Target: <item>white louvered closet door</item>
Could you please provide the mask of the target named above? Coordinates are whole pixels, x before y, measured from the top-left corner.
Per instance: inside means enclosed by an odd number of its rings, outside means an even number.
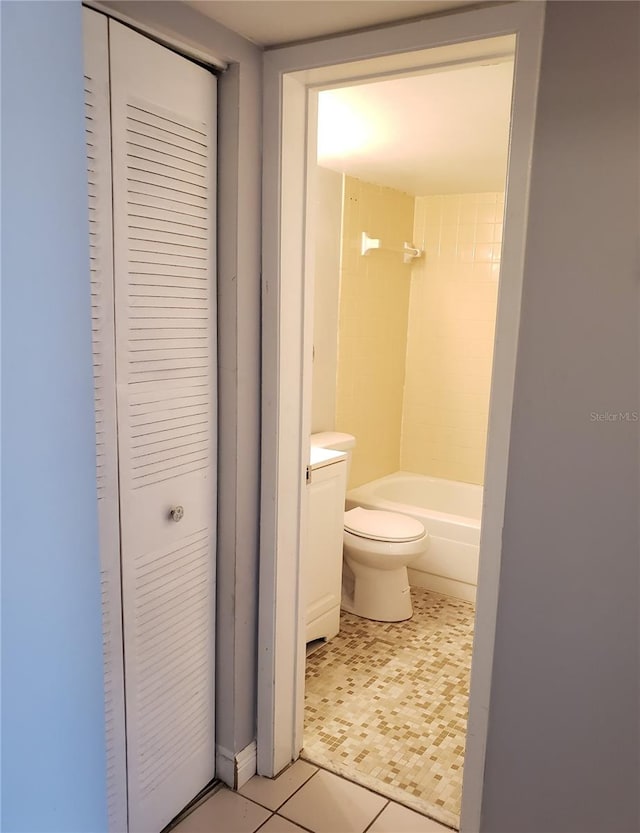
[[[108,28],[106,17],[84,8],[85,117],[88,167],[91,297],[92,305],[92,337],[96,422],[97,478],[102,600],[108,815],[110,833],[123,833],[127,827],[126,760],[120,562],[115,373],[111,150],[110,127]]]
[[[157,833],[214,777],[214,646],[216,461],[215,242],[216,79],[211,73],[116,22],[110,21],[117,401],[120,480],[121,533],[129,815],[130,833]],[[182,506],[183,518],[172,520],[170,511]]]

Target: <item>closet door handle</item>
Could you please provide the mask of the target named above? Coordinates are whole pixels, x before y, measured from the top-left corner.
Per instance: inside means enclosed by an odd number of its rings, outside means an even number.
[[[169,518],[175,522],[179,522],[183,518],[184,514],[184,510],[183,506],[179,505],[178,506],[172,507],[169,513]]]

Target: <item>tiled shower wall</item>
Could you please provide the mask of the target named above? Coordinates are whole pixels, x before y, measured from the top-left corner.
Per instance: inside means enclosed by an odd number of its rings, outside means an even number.
[[[487,424],[502,236],[504,193],[486,193],[419,197],[415,199],[414,243],[426,250],[424,258],[413,263],[406,358],[400,466],[402,470],[471,483],[483,483]]]
[[[398,470],[400,466],[400,448],[411,266],[404,264],[400,250],[404,241],[410,241],[413,233],[414,197],[397,190],[364,182],[352,177],[345,177],[344,194],[337,374],[336,416],[335,429],[356,435],[356,444],[351,466],[350,487],[356,486]],[[360,255],[360,240],[363,230],[371,237],[382,239],[383,249]]]
[[[329,398],[323,393],[314,403],[314,430],[335,430],[353,433],[357,440],[350,480],[351,487],[400,470],[474,483],[483,483],[487,424],[505,194],[499,192],[417,197],[345,176],[344,191],[337,360],[323,354],[322,345],[334,330],[324,313],[316,323],[314,375],[323,372],[329,386],[336,377],[335,421],[321,410]],[[383,250],[360,255],[360,236],[363,231],[382,240],[384,248],[400,249],[405,239],[426,250],[424,257],[407,266],[399,253]],[[318,270],[316,291],[336,299],[337,288],[322,279]],[[332,209],[328,215],[338,223],[338,212]],[[314,376],[314,398],[321,387]]]

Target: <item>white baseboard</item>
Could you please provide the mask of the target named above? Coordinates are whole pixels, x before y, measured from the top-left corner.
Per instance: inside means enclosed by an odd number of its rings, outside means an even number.
[[[257,770],[257,749],[256,742],[254,741],[237,754],[236,759],[236,789],[239,789],[255,775]]]
[[[235,789],[235,759],[233,753],[226,749],[220,746],[216,746],[216,777],[232,789]]]
[[[220,746],[216,746],[216,777],[232,789],[238,790],[254,776],[257,770],[257,753],[256,742],[254,741],[235,755],[228,750]]]

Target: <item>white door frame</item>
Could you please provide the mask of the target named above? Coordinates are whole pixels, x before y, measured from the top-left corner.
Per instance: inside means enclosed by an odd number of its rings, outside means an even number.
[[[314,158],[315,101],[314,89],[439,63],[443,47],[513,34],[516,44],[508,182],[489,419],[476,620],[462,807],[461,830],[479,830],[496,620],[508,458],[525,249],[530,173],[545,3],[521,2],[469,11],[267,51],[264,64],[263,299],[261,538],[258,660],[258,773],[272,777],[298,757],[301,746],[304,697],[304,610],[301,604],[299,558],[306,515],[306,497],[302,488],[307,461],[310,425],[312,273],[307,235],[311,202],[307,190],[307,161]]]

